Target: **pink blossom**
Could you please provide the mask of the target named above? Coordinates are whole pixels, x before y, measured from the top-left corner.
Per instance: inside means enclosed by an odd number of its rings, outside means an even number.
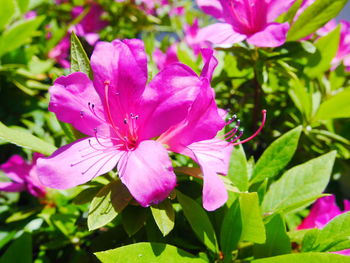
[[[32,19],[36,17],[37,17],[37,12],[34,10],[30,11],[29,10],[26,14],[25,12],[24,18],[27,20]]]
[[[209,46],[207,43],[207,42],[200,38],[199,31],[200,33],[200,31],[198,23],[198,19],[195,19],[192,25],[188,26],[186,26],[185,31],[185,41],[188,46],[193,50],[194,54],[198,55],[199,54],[201,49],[204,48],[208,48]]]
[[[22,157],[18,155],[14,155],[4,164],[0,165],[0,169],[13,181],[9,182],[0,182],[0,191],[11,192],[16,192],[27,191],[34,196],[41,198],[45,197],[46,193],[45,187],[41,184],[37,175],[37,169],[36,162],[38,158],[43,155],[38,154],[34,154],[32,163],[27,163]]]
[[[177,45],[175,44],[171,44],[173,45],[169,46],[165,54],[158,48],[153,52],[153,58],[156,64],[158,69],[161,70],[165,68],[167,66],[174,63],[179,62],[179,59],[177,55]]]
[[[158,140],[164,144],[168,145],[168,150],[188,156],[198,163],[201,168],[204,182],[203,191],[203,206],[206,210],[211,211],[215,210],[224,204],[228,199],[226,188],[223,182],[218,174],[226,175],[228,170],[229,160],[232,150],[232,146],[244,143],[255,137],[260,131],[264,125],[267,111],[263,111],[263,119],[261,127],[250,137],[240,142],[236,142],[244,133],[240,131],[238,137],[236,134],[239,130],[239,120],[237,121],[236,126],[220,138],[216,137],[218,131],[236,121],[234,118],[225,123],[222,114],[222,110],[219,110],[215,102],[215,92],[210,86],[210,82],[214,70],[217,65],[217,61],[213,56],[213,51],[209,49],[203,49],[202,53],[205,64],[201,74],[202,78],[208,81],[201,87],[201,91],[192,105],[186,118],[160,136]]]
[[[289,29],[289,23],[278,23],[274,22],[277,17],[288,10],[295,0],[197,0],[198,6],[206,13],[223,21],[203,28],[200,32],[200,39],[209,41],[217,46],[225,47],[229,47],[238,42],[245,40],[250,44],[260,47],[276,47],[285,43],[286,39],[286,35]]]
[[[48,57],[55,60],[61,67],[66,68],[70,68],[70,63],[68,60],[69,53],[70,47],[70,35],[66,35],[48,54]]]
[[[332,196],[327,196],[319,198],[312,207],[309,214],[297,228],[298,230],[316,228],[321,229],[326,226],[328,222],[329,222],[335,217],[345,212],[350,211],[350,203],[348,200],[344,200],[344,211],[341,211],[337,205],[335,199],[335,195],[330,195]],[[336,253],[350,256],[350,249],[334,252]]]
[[[84,74],[79,72],[58,78],[50,89],[51,101],[48,109],[55,113],[59,120],[72,124],[75,128],[89,137],[78,140],[57,150],[51,157],[39,159],[38,163],[41,181],[47,186],[59,189],[65,189],[87,182],[95,177],[110,171],[116,167],[121,180],[127,187],[136,200],[144,207],[158,202],[166,198],[176,185],[176,178],[166,148],[159,142],[151,139],[159,136],[171,127],[175,125],[185,118],[190,106],[197,96],[203,83],[208,83],[207,78],[199,77],[188,67],[179,63],[172,64],[162,71],[147,85],[147,58],[142,41],[135,39],[130,40],[116,40],[111,43],[101,42],[97,43],[91,58],[91,64],[94,74],[93,82]]]

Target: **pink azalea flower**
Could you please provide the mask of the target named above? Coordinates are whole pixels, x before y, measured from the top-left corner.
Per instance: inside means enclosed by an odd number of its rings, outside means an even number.
[[[26,14],[25,12],[24,18],[27,20],[32,19],[36,17],[37,17],[37,12],[34,10],[30,11],[29,10]]]
[[[209,0],[197,0],[198,6],[206,13],[222,21],[222,22],[211,25],[204,28],[200,31],[200,39],[209,41],[217,46],[225,47],[229,47],[236,43],[246,40],[250,44],[260,47],[276,47],[285,43],[286,39],[286,35],[289,29],[289,23],[278,23],[274,22],[277,17],[288,10],[295,0]]]
[[[167,66],[174,63],[179,62],[179,59],[177,55],[177,48],[176,44],[171,44],[173,45],[169,46],[165,54],[158,48],[153,52],[153,58],[156,64],[158,69],[161,70],[165,68]]]
[[[53,188],[65,189],[84,183],[117,167],[120,178],[137,201],[144,206],[156,203],[166,198],[176,185],[176,178],[166,148],[159,142],[151,139],[157,137],[184,118],[188,111],[191,104],[196,97],[203,82],[208,81],[200,78],[190,69],[186,66],[181,64],[173,64],[160,73],[146,86],[147,80],[147,60],[142,41],[134,39],[125,41],[116,40],[111,43],[99,42],[96,46],[91,58],[91,64],[94,74],[93,82],[84,74],[79,72],[58,78],[50,89],[51,98],[49,110],[55,113],[60,120],[72,124],[75,128],[90,137],[82,139],[60,148],[50,158],[43,158],[38,161],[41,181],[46,185]]]
[[[27,163],[22,157],[18,155],[14,155],[4,164],[0,165],[0,169],[13,181],[9,182],[0,182],[0,191],[11,192],[18,192],[27,191],[34,196],[41,198],[45,197],[46,193],[45,187],[40,183],[37,172],[36,160],[43,155],[38,154],[34,154],[32,163]]]
[[[209,46],[206,41],[202,41],[204,40],[200,38],[199,33],[200,31],[198,23],[198,19],[195,19],[192,25],[186,27],[185,30],[185,41],[188,46],[193,49],[194,54],[198,55],[199,54],[201,49],[204,48],[208,48]]]
[[[69,53],[70,47],[70,35],[66,35],[48,54],[48,57],[56,61],[61,67],[66,68],[70,68],[70,63],[68,60]]]
[[[335,217],[345,212],[350,211],[350,201],[344,199],[344,211],[340,210],[335,201],[335,195],[330,195],[332,196],[327,196],[319,198],[312,207],[309,214],[297,228],[298,230],[316,228],[321,229],[326,226],[328,222],[329,222]],[[350,256],[350,249],[334,252],[336,253]]]
[[[92,3],[90,7],[90,11],[86,15],[79,23],[71,28],[70,31],[75,31],[77,36],[84,37],[89,44],[93,46],[98,40],[99,36],[97,33],[108,25],[107,21],[101,19],[101,17],[105,11],[103,9],[100,5]],[[72,17],[75,18],[79,16],[84,10],[84,6],[75,6],[72,11]]]

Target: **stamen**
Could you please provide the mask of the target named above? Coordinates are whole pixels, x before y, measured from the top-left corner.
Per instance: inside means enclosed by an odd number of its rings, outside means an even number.
[[[94,104],[90,102],[88,102],[88,107],[91,112],[95,117],[103,122],[107,122],[106,120],[98,115],[95,110],[95,104]],[[82,111],[81,112],[82,114]]]
[[[262,116],[263,114],[262,122],[259,128],[258,129],[253,135],[246,139],[242,141],[235,143],[233,143],[233,146],[239,145],[249,141],[256,137],[260,132],[263,128],[265,124],[266,120],[266,110],[264,110],[266,109],[262,110]]]

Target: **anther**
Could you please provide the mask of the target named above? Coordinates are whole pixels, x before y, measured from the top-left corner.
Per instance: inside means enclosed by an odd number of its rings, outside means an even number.
[[[123,120],[124,124],[127,124],[127,119],[125,119]]]

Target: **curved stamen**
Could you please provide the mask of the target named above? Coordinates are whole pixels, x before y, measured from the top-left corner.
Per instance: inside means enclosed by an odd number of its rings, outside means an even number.
[[[242,141],[235,143],[231,144],[234,146],[242,144],[249,141],[258,135],[263,128],[265,124],[266,120],[266,110],[264,110],[266,109],[262,110],[262,116],[263,114],[262,122],[260,126],[255,133],[246,139]]]
[[[95,110],[95,104],[90,102],[88,102],[88,107],[91,112],[95,117],[103,122],[108,122],[105,119],[99,116],[98,115]],[[83,111],[79,112],[81,113],[81,117],[83,117],[84,112]]]

